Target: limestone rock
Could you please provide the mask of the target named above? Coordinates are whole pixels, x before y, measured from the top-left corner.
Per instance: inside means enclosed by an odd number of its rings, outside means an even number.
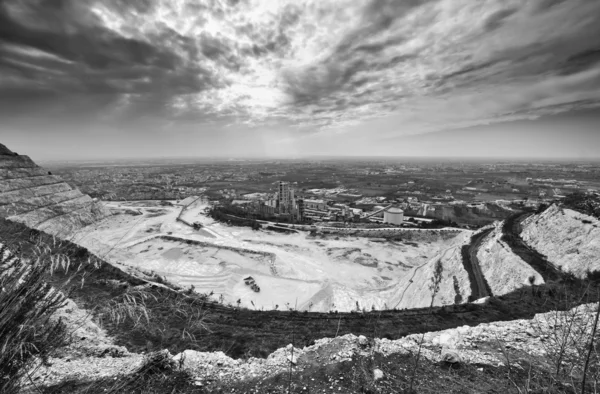
[[[229,370],[236,367],[239,363],[238,361],[231,358],[226,355],[221,351],[217,352],[201,352],[193,350],[186,350],[176,355],[172,359],[181,369],[189,372],[196,376],[202,377],[213,374],[218,370]]]
[[[443,350],[441,355],[444,362],[452,364],[460,363],[462,360],[459,354],[456,350],[448,349],[444,349],[446,350]]]
[[[380,369],[374,369],[373,372],[373,377],[375,381],[377,381],[383,379],[384,375],[383,371]]]
[[[362,347],[366,347],[368,344],[368,340],[364,335],[360,335],[358,338],[358,344]]]
[[[553,205],[540,214],[533,215],[522,222],[523,229],[521,236],[528,245],[547,257],[548,261],[557,266],[561,267],[564,271],[572,273],[579,277],[585,277],[587,271],[600,270],[600,229],[600,220],[594,217],[580,213],[576,211]]]
[[[75,231],[106,217],[109,213],[100,203],[64,182],[60,177],[53,175],[37,165],[27,156],[8,154],[11,152],[3,145],[0,149],[0,216],[9,219],[63,238],[70,236]]]
[[[509,293],[517,289],[530,285],[529,279],[532,278],[535,285],[540,285],[544,283],[542,276],[518,256],[512,252],[511,248],[502,240],[502,228],[503,222],[497,222],[492,232],[484,238],[477,252],[477,257],[479,261],[482,272],[491,290],[492,294],[499,295]],[[485,302],[478,300],[478,304]]]
[[[288,354],[287,359],[292,365],[297,365],[298,360],[296,355],[289,355]]]
[[[455,348],[462,343],[462,337],[460,331],[457,329],[450,329],[441,333],[440,335],[433,338],[432,341],[433,344],[445,348]]]

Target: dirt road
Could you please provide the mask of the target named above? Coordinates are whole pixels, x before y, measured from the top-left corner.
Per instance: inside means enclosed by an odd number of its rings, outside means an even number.
[[[482,272],[477,256],[477,252],[482,242],[485,238],[493,229],[488,229],[472,237],[470,244],[462,246],[462,256],[463,264],[468,274],[471,286],[471,293],[469,300],[471,301],[492,295],[492,292]]]

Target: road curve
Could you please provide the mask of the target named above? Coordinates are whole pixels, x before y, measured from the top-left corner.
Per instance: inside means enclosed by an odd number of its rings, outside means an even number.
[[[477,253],[481,244],[486,237],[494,229],[490,228],[472,236],[470,243],[462,247],[462,260],[464,267],[468,274],[471,287],[471,294],[469,297],[469,301],[474,301],[474,300],[493,295],[491,290],[481,270],[480,264],[477,257]]]

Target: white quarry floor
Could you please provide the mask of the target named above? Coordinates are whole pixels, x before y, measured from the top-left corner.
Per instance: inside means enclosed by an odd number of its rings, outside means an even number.
[[[189,222],[200,222],[205,227],[199,232],[176,220],[182,207],[160,207],[151,202],[107,203],[108,208],[142,212],[141,216],[128,213],[117,214],[86,228],[74,235],[72,239],[107,260],[139,268],[146,272],[153,271],[176,284],[187,287],[193,285],[198,292],[213,292],[215,300],[221,297],[225,303],[236,304],[239,299],[242,306],[255,309],[293,308],[326,311],[331,310],[348,311],[356,308],[356,302],[361,307],[394,307],[402,291],[397,286],[406,286],[406,279],[414,274],[413,269],[432,260],[446,256],[449,250],[455,250],[465,240],[463,235],[450,240],[419,243],[379,242],[357,237],[344,237],[312,238],[307,233],[287,234],[225,225],[214,221],[202,213],[207,206],[199,202],[185,212],[183,218]],[[242,281],[245,276],[252,276],[260,287],[260,292],[255,292]],[[166,239],[161,236],[176,237],[180,239]]]

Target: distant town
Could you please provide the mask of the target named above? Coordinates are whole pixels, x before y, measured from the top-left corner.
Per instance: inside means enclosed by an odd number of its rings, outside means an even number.
[[[493,162],[405,160],[332,160],[243,160],[120,162],[104,163],[56,163],[46,164],[51,170],[93,197],[107,201],[140,200],[156,200],[175,201],[202,196],[218,206],[229,208],[225,210],[231,216],[291,223],[337,222],[350,223],[374,223],[383,225],[416,227],[429,226],[449,226],[477,228],[510,215],[513,208],[536,207],[575,193],[597,193],[600,188],[600,163]]]

